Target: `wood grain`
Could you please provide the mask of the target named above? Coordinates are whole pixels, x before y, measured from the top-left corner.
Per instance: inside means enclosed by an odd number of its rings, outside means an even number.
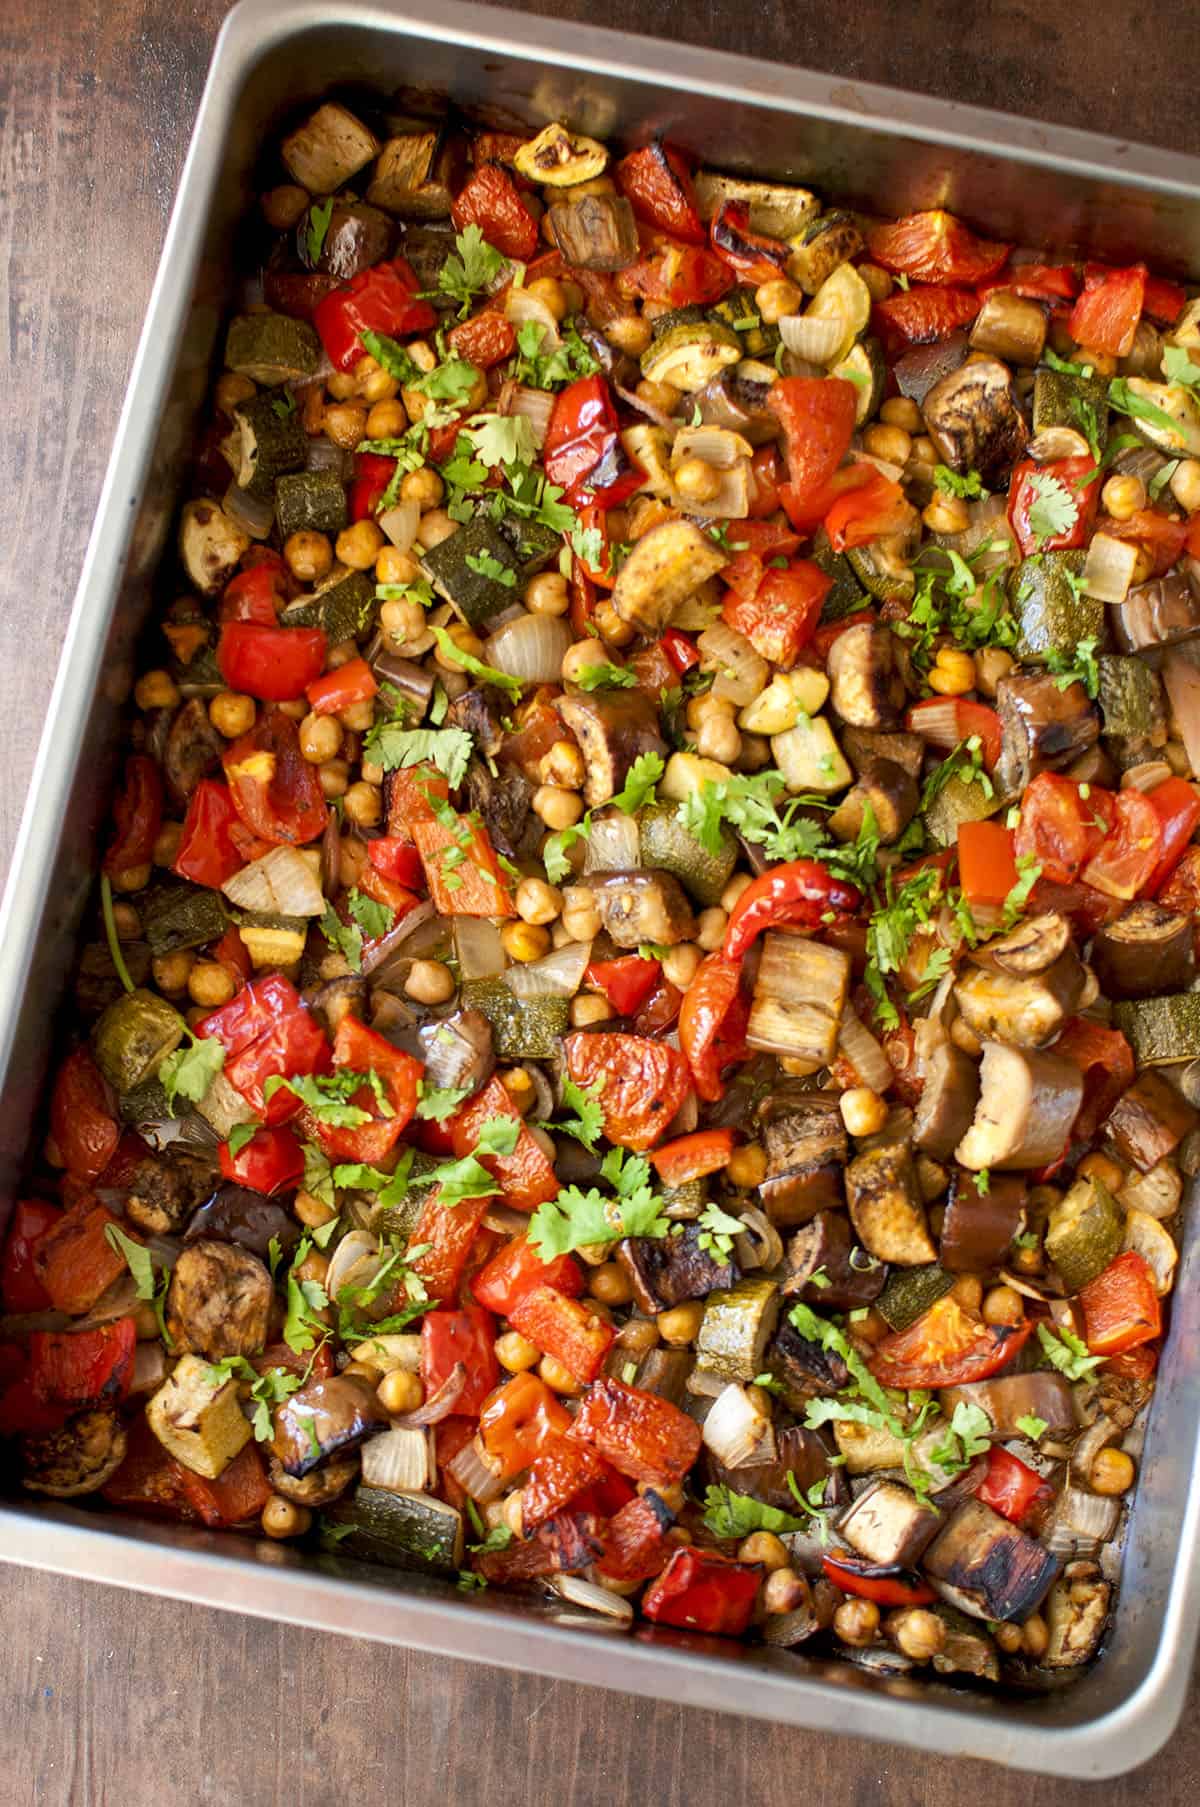
[[[1091,1807],[1099,1792],[878,1746],[799,1733],[299,1630],[0,1567],[6,1660],[0,1672],[3,1807],[153,1807],[162,1803],[305,1807],[423,1807],[453,1799],[495,1807],[695,1807],[733,1800],[768,1807],[809,1800],[827,1807],[942,1807],[985,1797],[993,1807]],[[0,344],[9,381],[0,426],[0,478],[7,501],[0,548],[0,859],[7,864],[80,565],[168,214],[224,1],[9,0],[0,17]],[[1132,46],[1128,0],[1049,8],[1040,0],[936,0],[900,8],[881,0],[760,0],[752,9],[706,0],[544,0],[526,10],[740,50],[1200,152],[1200,120],[1185,73],[1200,63],[1200,8],[1142,17]],[[1155,1763],[1102,1789],[1108,1807],[1194,1802],[1200,1761],[1200,1689],[1195,1687],[1175,1741]]]

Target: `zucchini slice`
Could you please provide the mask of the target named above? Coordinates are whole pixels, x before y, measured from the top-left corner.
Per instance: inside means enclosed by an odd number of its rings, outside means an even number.
[[[473,628],[484,624],[518,600],[520,571],[517,558],[507,539],[487,519],[475,518],[435,547],[421,554],[421,570],[438,595],[450,603],[462,620]],[[504,574],[511,574],[511,582],[505,580]]]
[[[702,321],[692,324],[681,324],[662,334],[641,356],[642,375],[648,380],[669,383],[679,389],[690,392],[702,389],[724,369],[740,361],[743,354],[739,335],[726,325],[711,321]]]
[[[462,1567],[464,1543],[462,1516],[455,1508],[428,1495],[396,1492],[359,1485],[351,1496],[344,1496],[323,1509],[323,1526],[334,1530],[324,1538],[325,1550],[395,1567],[450,1574]]]
[[[234,409],[235,430],[222,445],[237,484],[254,497],[265,500],[273,497],[276,479],[282,475],[302,469],[307,453],[307,439],[298,410],[286,410],[276,397],[260,393]]]
[[[143,933],[155,959],[180,950],[201,946],[220,939],[228,926],[229,919],[220,894],[215,890],[184,884],[159,887],[146,898],[142,908]]]
[[[93,1047],[97,1064],[118,1093],[130,1092],[155,1076],[162,1061],[177,1048],[185,1033],[185,1023],[178,1011],[152,992],[139,988],[123,996],[105,1010],[93,1029]]]
[[[787,271],[807,295],[815,296],[832,272],[863,250],[862,236],[852,216],[844,211],[830,210],[807,223],[801,233],[791,236],[792,251]]]
[[[372,626],[377,606],[374,576],[355,571],[338,578],[326,588],[290,607],[280,619],[284,626],[318,626],[323,629],[331,646],[352,639],[361,639]]]
[[[750,1382],[763,1370],[766,1347],[774,1331],[780,1308],[780,1292],[774,1279],[754,1277],[740,1279],[733,1287],[709,1292],[697,1341],[696,1374],[711,1382]]]
[[[643,868],[670,873],[677,877],[694,900],[705,907],[717,904],[737,862],[737,845],[732,835],[722,830],[720,854],[710,854],[683,823],[675,806],[655,804],[644,807],[639,816],[640,852]]]
[[[877,412],[884,398],[887,371],[881,345],[873,338],[867,338],[853,345],[829,373],[832,377],[853,382],[857,390],[856,409],[856,424],[862,426]]]
[[[1018,658],[1038,660],[1050,653],[1072,656],[1081,639],[1103,639],[1106,632],[1106,612],[1104,603],[1089,596],[1077,594],[1069,576],[1082,573],[1085,555],[1082,551],[1051,551],[1036,554],[1023,560],[1009,576],[1008,591],[1010,606],[1020,625],[1020,636],[1015,650]]]
[[[1115,1003],[1113,1011],[1113,1025],[1127,1036],[1139,1066],[1167,1064],[1191,1060],[1200,1055],[1200,993],[1186,992]]]
[[[568,1029],[569,1001],[560,997],[518,998],[501,977],[463,981],[460,999],[464,1007],[478,1010],[492,1025],[494,1050],[502,1060],[549,1060],[557,1054],[560,1042]]]
[[[275,488],[276,514],[281,537],[285,540],[297,531],[316,531],[333,535],[343,530],[348,520],[346,493],[340,477],[334,470],[300,471],[278,477]]]
[[[283,314],[264,312],[235,317],[228,329],[225,348],[225,364],[230,369],[268,387],[314,378],[320,365],[322,353],[319,339],[313,327],[306,322]]]

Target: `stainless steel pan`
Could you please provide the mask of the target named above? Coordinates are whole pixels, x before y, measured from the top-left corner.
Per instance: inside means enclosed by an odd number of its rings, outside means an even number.
[[[418,0],[405,10],[330,0],[243,0],[222,30],[199,114],[80,583],[0,919],[0,1199],[7,1210],[37,1127],[40,1091],[114,771],[120,709],[131,685],[131,656],[171,534],[180,477],[230,289],[230,230],[253,196],[253,164],[286,115],[332,86],[367,88],[403,109],[452,102],[499,124],[566,118],[584,132],[639,141],[658,129],[726,169],[765,173],[888,213],[945,203],[994,236],[1117,259],[1138,255],[1164,271],[1200,279],[1200,164],[1171,154],[759,62],[442,0]],[[1106,1656],[1079,1685],[1030,1701],[964,1691],[930,1679],[878,1680],[841,1663],[649,1629],[615,1634],[589,1621],[494,1593],[467,1600],[446,1586],[280,1548],[65,1507],[0,1505],[0,1558],[264,1616],[835,1732],[872,1736],[1077,1777],[1111,1776],[1146,1760],[1167,1739],[1181,1711],[1200,1612],[1200,1223],[1186,1234],[1113,1633]]]

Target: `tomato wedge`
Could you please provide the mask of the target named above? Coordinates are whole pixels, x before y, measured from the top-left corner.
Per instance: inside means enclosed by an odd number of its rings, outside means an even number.
[[[825,515],[824,525],[834,552],[863,545],[888,534],[901,531],[913,517],[913,511],[900,485],[888,478],[873,465],[866,465],[864,478],[838,496]]]
[[[1041,868],[1041,878],[1070,885],[1084,865],[1099,848],[1115,819],[1113,794],[1097,786],[1086,787],[1057,773],[1039,773],[1024,792],[1015,839],[1016,856],[1033,859]]]
[[[892,223],[871,229],[866,236],[871,257],[888,271],[933,284],[975,283],[995,274],[1007,260],[1010,246],[978,237],[955,216],[938,208],[909,215]]]
[[[893,355],[908,347],[935,342],[947,337],[973,320],[981,307],[980,297],[973,291],[961,288],[918,286],[906,291],[897,291],[872,309],[872,319],[875,331],[884,341],[886,349]]]
[[[1028,1339],[1033,1327],[1031,1319],[1017,1327],[986,1325],[977,1314],[965,1310],[950,1294],[940,1299],[908,1328],[889,1335],[877,1344],[867,1364],[881,1385],[899,1388],[934,1388],[963,1384],[988,1377],[1007,1365]]]
[[[240,818],[255,835],[268,842],[304,845],[316,839],[325,828],[329,813],[315,769],[301,754],[296,726],[292,719],[277,708],[262,711],[253,729],[226,749],[222,760],[232,802]]]
[[[856,392],[852,384],[833,378],[816,379],[793,377],[777,380],[768,391],[768,406],[780,421],[785,438],[789,482],[780,491],[790,519],[799,530],[807,508],[817,507],[807,524],[814,525],[822,518],[825,492],[847,451],[855,429]]]
[[[1083,292],[1076,301],[1068,322],[1069,333],[1082,348],[1119,358],[1129,356],[1143,308],[1147,273],[1145,265],[1139,264],[1123,269],[1111,270],[1099,265],[1087,265]]]
[[[1131,900],[1149,887],[1158,869],[1162,847],[1162,827],[1158,812],[1150,798],[1133,788],[1121,790],[1113,801],[1115,820],[1107,835],[1080,873],[1083,881],[1113,897]]]

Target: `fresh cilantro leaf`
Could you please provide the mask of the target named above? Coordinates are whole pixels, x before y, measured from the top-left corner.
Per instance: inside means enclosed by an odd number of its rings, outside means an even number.
[[[1108,393],[1110,406],[1118,412],[1136,420],[1142,420],[1171,434],[1182,443],[1179,422],[1167,411],[1132,390],[1127,378],[1117,378],[1110,381]]]
[[[469,569],[506,587],[515,589],[517,581],[517,573],[515,567],[508,566],[487,552],[478,554],[465,554],[465,563]]]
[[[553,884],[560,884],[572,871],[571,863],[566,857],[568,849],[579,839],[586,839],[590,831],[591,819],[589,811],[578,824],[553,833],[547,837],[542,850],[543,864],[549,881]]]
[[[600,1173],[615,1189],[620,1197],[629,1198],[650,1184],[651,1172],[649,1163],[642,1155],[634,1155],[619,1146],[614,1146],[608,1150],[601,1164]]]
[[[986,1196],[990,1193],[991,1183],[990,1170],[985,1167],[975,1173],[976,1190],[980,1196]]]
[[[934,466],[934,483],[937,490],[946,495],[963,499],[984,497],[986,493],[979,472],[973,469],[964,474],[957,473],[940,463]]]
[[[827,1289],[832,1285],[825,1266],[820,1266],[808,1276],[806,1284],[814,1286],[821,1290]]]
[[[1048,1427],[1048,1422],[1035,1414],[1026,1414],[1015,1421],[1016,1428],[1033,1442],[1038,1442]]]
[[[888,998],[884,982],[886,977],[899,971],[904,962],[913,938],[940,910],[945,899],[942,874],[935,868],[928,867],[913,874],[897,888],[890,872],[886,878],[883,898],[870,917],[867,932],[867,966],[865,982],[876,1003],[875,1017],[884,1028],[895,1028],[899,1021],[898,1013]]]
[[[962,1472],[977,1455],[984,1453],[990,1447],[991,1421],[978,1405],[960,1401],[956,1405],[943,1441],[930,1449],[930,1458],[949,1473]]]
[[[796,812],[815,803],[828,807],[824,800],[793,796],[780,811],[777,804],[788,788],[780,772],[768,770],[751,775],[733,774],[718,784],[707,779],[688,795],[676,811],[680,821],[712,856],[719,856],[726,844],[726,828],[735,829],[747,839],[763,846],[771,862],[787,862],[816,855],[825,849],[827,838],[823,827]]]
[[[363,744],[364,757],[386,770],[398,770],[430,762],[446,777],[451,788],[457,788],[464,780],[473,750],[473,740],[470,733],[459,727],[405,729],[384,721],[370,730]]]
[[[1200,365],[1194,361],[1188,348],[1182,346],[1168,345],[1163,349],[1162,368],[1168,382],[1192,388],[1200,388]]]
[[[1004,899],[1002,928],[1006,931],[1014,926],[1024,913],[1032,891],[1042,871],[1041,865],[1030,855],[1021,855],[1015,860],[1019,878]]]
[[[630,1236],[663,1237],[672,1226],[660,1213],[661,1201],[651,1192],[649,1164],[640,1157],[627,1157],[622,1149],[612,1149],[602,1164],[601,1174],[620,1193],[617,1199],[606,1198],[596,1187],[586,1191],[574,1186],[563,1189],[555,1200],[542,1204],[530,1220],[529,1240],[546,1263],[560,1254],[595,1243],[606,1244]]]
[[[347,905],[352,917],[366,938],[370,940],[379,940],[393,927],[396,919],[395,911],[389,906],[379,902],[354,887],[348,892]]]
[[[502,1551],[508,1548],[512,1541],[513,1534],[509,1526],[502,1524],[495,1526],[482,1537],[480,1542],[466,1546],[471,1554],[483,1554]]]
[[[888,1395],[867,1367],[857,1350],[838,1326],[821,1317],[802,1302],[797,1302],[789,1312],[790,1322],[802,1337],[817,1344],[826,1351],[836,1353],[848,1369],[860,1397],[880,1414],[886,1426],[896,1435],[904,1435],[903,1427],[896,1415]]]
[[[955,746],[929,776],[923,788],[920,806],[921,813],[925,814],[934,800],[953,778],[964,784],[979,784],[985,798],[990,801],[994,795],[994,785],[983,764],[982,743],[979,736],[972,736]]]
[[[303,1237],[297,1247],[286,1281],[286,1314],[282,1338],[295,1353],[307,1353],[327,1338],[328,1330],[319,1314],[329,1306],[329,1299],[323,1287],[318,1282],[300,1279],[297,1272],[310,1251],[311,1243],[309,1237]]]
[[[330,947],[340,952],[353,972],[362,972],[362,934],[357,924],[342,922],[331,902],[327,901],[319,925],[320,929]]]
[[[749,1496],[738,1494],[726,1486],[710,1486],[706,1489],[704,1503],[704,1524],[713,1535],[722,1539],[741,1539],[757,1531],[782,1532],[801,1532],[807,1530],[807,1521]]]
[[[236,1157],[247,1144],[252,1140],[260,1126],[257,1122],[245,1122],[233,1125],[227,1139],[227,1145],[231,1156]]]
[[[456,252],[445,259],[438,273],[438,289],[459,304],[459,319],[466,319],[474,296],[490,289],[504,268],[505,258],[496,248],[487,243],[479,226],[473,223],[455,237]]]
[[[784,1397],[785,1390],[782,1384],[775,1375],[767,1370],[755,1376],[751,1384],[777,1397]]]
[[[323,203],[319,204],[315,202],[309,208],[306,232],[306,246],[309,263],[314,267],[319,263],[332,215],[334,203],[332,196]]]
[[[1056,678],[1056,688],[1063,692],[1076,682],[1081,684],[1090,698],[1094,699],[1099,695],[1100,677],[1097,659],[1098,640],[1095,636],[1082,639],[1071,654],[1054,648],[1048,649],[1044,656],[1047,668]]]
[[[422,1080],[419,1084],[419,1095],[416,1113],[417,1119],[443,1122],[454,1113],[462,1102],[471,1095],[472,1087],[453,1087],[441,1088],[429,1086]]]
[[[515,1150],[520,1135],[521,1125],[519,1118],[505,1116],[487,1119],[480,1127],[475,1154],[511,1155]]]
[[[535,461],[538,449],[531,421],[525,415],[505,415],[489,412],[474,416],[461,435],[472,445],[480,462],[486,469],[517,464],[530,465]]]
[[[606,546],[605,536],[598,526],[585,528],[579,523],[569,534],[569,543],[572,550],[582,563],[593,569],[600,569],[605,556]],[[574,681],[583,688],[595,688],[595,684],[589,685],[583,683],[583,672]],[[636,682],[631,673],[628,680],[623,672],[621,678],[616,681],[622,684]],[[584,670],[589,673],[595,668],[589,667]]]
[[[470,1570],[460,1570],[456,1583],[457,1590],[465,1592],[482,1591],[489,1587],[485,1576]]]
[[[198,1038],[188,1029],[189,1044],[178,1048],[159,1065],[157,1076],[166,1093],[169,1108],[174,1115],[175,1099],[180,1096],[192,1103],[199,1103],[205,1096],[212,1082],[223,1069],[226,1054],[222,1043],[214,1037]]]
[[[718,1262],[729,1262],[733,1253],[733,1237],[742,1232],[743,1227],[741,1221],[722,1210],[716,1202],[710,1202],[704,1208],[697,1222],[700,1233],[697,1246]]]
[[[260,1376],[244,1356],[234,1355],[208,1365],[207,1374],[212,1386],[221,1386],[231,1379],[250,1383],[249,1392],[254,1405],[252,1422],[256,1439],[260,1442],[270,1442],[274,1436],[273,1409],[302,1387],[306,1378],[279,1368],[269,1369]]]
[[[1091,374],[1092,366],[1069,361],[1059,356],[1047,345],[1042,352],[1042,362],[1048,367],[1062,374],[1086,378]]]
[[[563,1105],[575,1113],[574,1117],[542,1126],[555,1132],[564,1133],[575,1138],[591,1153],[596,1153],[596,1145],[603,1131],[604,1113],[600,1098],[605,1082],[605,1075],[601,1074],[592,1084],[585,1088],[579,1086],[570,1076],[565,1074],[562,1081]]]
[[[628,773],[623,787],[612,799],[612,804],[627,814],[632,814],[654,800],[655,786],[662,777],[665,769],[663,758],[656,752],[650,751],[638,755]]]
[[[135,1282],[137,1299],[148,1301],[154,1299],[156,1288],[153,1260],[149,1249],[139,1242],[131,1238],[116,1224],[111,1222],[105,1226],[105,1237],[115,1251],[122,1256]]]
[[[334,1182],[329,1161],[321,1149],[313,1144],[306,1142],[303,1146],[304,1165],[303,1190],[331,1209],[335,1208]]]
[[[295,397],[289,390],[282,394],[272,397],[271,405],[273,410],[282,421],[291,417],[296,411],[296,404]]]
[[[450,1207],[467,1200],[475,1200],[497,1195],[500,1189],[493,1177],[472,1153],[453,1162],[442,1163],[423,1177],[438,1187],[438,1203]]]
[[[1182,461],[1178,459],[1173,459],[1164,464],[1147,483],[1147,493],[1150,500],[1155,503],[1169,486]],[[1200,366],[1196,366],[1197,374],[1200,378]]]
[[[369,1087],[374,1094],[381,1116],[390,1117],[395,1115],[378,1074],[373,1069],[363,1073],[340,1069],[325,1075],[272,1075],[264,1082],[263,1093],[267,1101],[281,1088],[287,1089],[300,1099],[317,1121],[336,1127],[353,1128],[372,1121],[371,1113],[349,1101],[364,1087]]]
[[[1079,507],[1077,499],[1061,481],[1046,471],[1035,471],[1027,480],[1029,490],[1033,491],[1034,499],[1028,510],[1028,526],[1040,544],[1048,539],[1069,534],[1074,528],[1078,519]]]
[[[441,651],[455,662],[457,666],[480,679],[484,683],[506,690],[515,699],[519,699],[523,687],[521,680],[493,668],[458,646],[445,628],[434,625],[430,628]],[[454,730],[439,730],[443,733]]]
[[[517,382],[545,390],[594,374],[600,369],[600,364],[583,339],[574,320],[570,319],[560,324],[557,343],[544,353],[541,348],[548,335],[545,325],[536,321],[525,322],[517,331],[518,356],[511,371]]]
[[[606,662],[582,667],[572,678],[572,683],[578,688],[588,692],[604,688],[631,688],[636,686],[638,679],[633,671]]]
[[[476,387],[479,372],[473,364],[455,355],[416,378],[410,387],[432,400],[448,404],[447,409],[426,410],[421,419],[421,425],[436,425],[445,424],[454,417],[454,410],[464,405]]]
[[[1036,1326],[1039,1341],[1050,1364],[1072,1381],[1082,1379],[1102,1363],[1103,1357],[1090,1355],[1085,1343],[1065,1327],[1056,1333],[1043,1323]]]

